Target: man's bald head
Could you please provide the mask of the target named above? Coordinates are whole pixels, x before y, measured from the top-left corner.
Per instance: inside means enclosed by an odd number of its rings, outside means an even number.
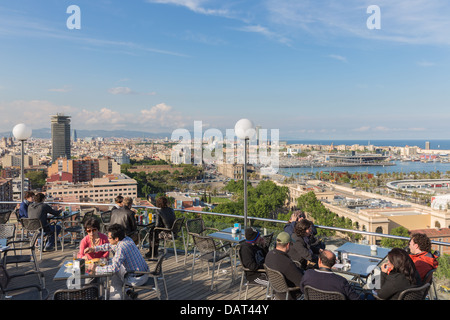
[[[319,255],[319,266],[323,265],[325,267],[330,268],[334,266],[336,262],[336,257],[334,253],[332,251],[328,250],[323,250]]]

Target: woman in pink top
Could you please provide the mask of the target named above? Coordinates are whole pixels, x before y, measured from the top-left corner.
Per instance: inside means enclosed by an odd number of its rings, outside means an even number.
[[[93,247],[109,243],[107,236],[99,232],[100,224],[98,220],[94,218],[89,218],[85,223],[84,228],[88,235],[83,238],[80,243],[80,249],[78,254],[78,258],[83,258],[87,260],[98,258],[109,258],[109,251],[103,251],[83,254],[86,248]]]

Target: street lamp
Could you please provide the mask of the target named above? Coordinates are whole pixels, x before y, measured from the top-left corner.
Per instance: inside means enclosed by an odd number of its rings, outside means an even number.
[[[248,140],[252,138],[255,134],[255,130],[252,121],[245,119],[241,119],[236,123],[235,128],[235,133],[238,138],[244,141],[244,231],[247,226],[247,196],[248,198],[247,191],[247,146]]]
[[[32,133],[32,129],[28,127],[25,124],[21,123],[16,125],[13,129],[12,133],[16,139],[21,141],[21,201],[24,201],[24,144],[26,140],[30,138]]]

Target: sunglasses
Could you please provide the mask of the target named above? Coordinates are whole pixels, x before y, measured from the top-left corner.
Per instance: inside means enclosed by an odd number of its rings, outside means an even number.
[[[91,229],[86,229],[87,234],[88,233],[97,231],[97,229],[95,228]]]

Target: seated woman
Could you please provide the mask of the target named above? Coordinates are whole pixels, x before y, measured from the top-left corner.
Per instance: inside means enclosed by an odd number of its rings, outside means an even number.
[[[401,292],[418,284],[420,284],[417,272],[413,261],[405,250],[398,248],[393,248],[388,254],[388,262],[384,264],[383,263],[381,277],[381,287],[376,292],[378,298],[385,300],[397,300]]]
[[[318,261],[318,255],[322,250],[321,248],[313,246],[311,242],[312,236],[312,229],[313,223],[306,219],[302,219],[296,223],[294,228],[294,232],[292,236],[293,244],[290,249],[289,253],[288,253],[292,260],[300,263],[302,269],[312,268],[316,268]]]
[[[82,258],[88,260],[96,258],[109,258],[109,251],[104,251],[89,253],[84,254],[85,248],[93,247],[109,243],[107,236],[99,232],[100,224],[98,220],[94,218],[89,218],[85,223],[84,228],[88,235],[83,238],[80,243],[80,247],[78,255],[78,258]]]

